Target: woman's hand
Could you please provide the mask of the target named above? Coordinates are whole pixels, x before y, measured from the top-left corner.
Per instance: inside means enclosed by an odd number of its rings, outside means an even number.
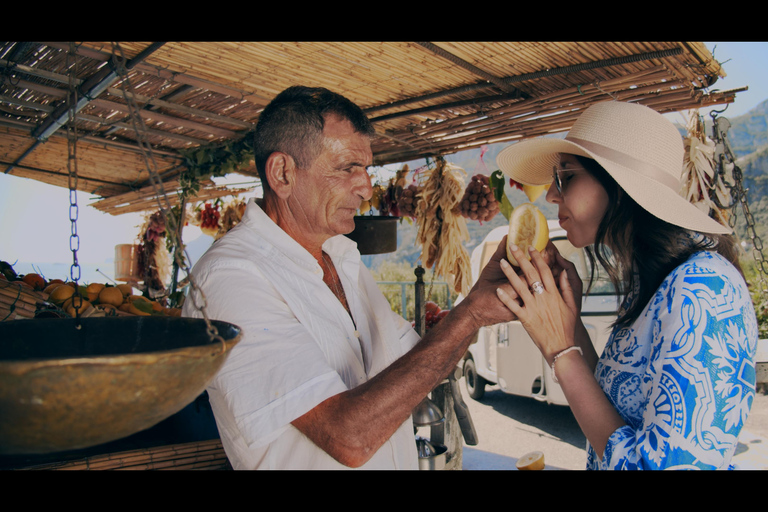
[[[514,298],[500,287],[497,291],[498,297],[518,318],[551,367],[556,354],[574,345],[580,346],[584,353],[572,351],[558,359],[556,372],[560,386],[582,430],[599,457],[603,456],[609,438],[624,422],[594,378],[594,362],[597,356],[579,317],[581,298],[581,281],[575,271],[575,266],[565,260],[555,251],[555,263],[550,267],[539,252],[530,249],[531,261],[527,260],[522,250],[516,247],[510,246],[513,255],[520,264],[520,269],[512,268],[505,259],[499,263],[518,297]],[[557,272],[557,279],[552,275]]]
[[[577,271],[574,263],[565,259],[557,249],[551,240],[542,253],[544,258],[552,272],[555,282],[559,284],[562,272],[566,272],[574,300],[578,313],[580,314],[582,305],[583,287],[583,282]]]
[[[518,318],[549,364],[558,353],[575,344],[574,335],[581,304],[581,281],[576,274],[573,264],[565,260],[557,252],[554,266],[559,276],[556,281],[548,264],[538,251],[530,249],[531,261],[526,258],[522,250],[515,246],[510,246],[513,255],[520,264],[521,276],[505,259],[499,263],[516,294],[516,298],[499,287],[498,294],[499,298]],[[573,289],[574,285],[578,288],[577,293]]]

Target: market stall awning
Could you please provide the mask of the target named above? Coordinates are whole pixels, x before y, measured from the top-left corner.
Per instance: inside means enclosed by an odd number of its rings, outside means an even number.
[[[594,103],[613,99],[643,103],[663,113],[733,102],[736,91],[712,91],[708,88],[725,72],[701,42],[389,42],[136,42],[106,43],[0,42],[0,171],[64,187],[69,186],[67,133],[64,126],[69,110],[68,91],[77,85],[77,188],[112,201],[97,201],[94,206],[114,214],[131,210],[113,205],[129,203],[150,186],[145,148],[151,148],[152,164],[169,192],[178,187],[179,176],[190,165],[184,153],[197,148],[221,148],[247,140],[264,106],[279,92],[291,85],[323,86],[346,96],[366,110],[378,133],[372,145],[376,165],[453,153],[490,143],[512,141],[567,130],[583,109]],[[252,164],[239,162],[234,171],[256,177]],[[142,125],[137,127],[129,111],[129,104],[138,105]]]

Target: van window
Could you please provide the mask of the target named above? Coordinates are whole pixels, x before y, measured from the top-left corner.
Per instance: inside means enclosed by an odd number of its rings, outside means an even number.
[[[568,260],[574,263],[582,280],[585,292],[587,290],[591,273],[591,266],[585,250],[576,248],[570,244],[566,238],[559,238],[552,240],[560,253]],[[590,295],[615,295],[615,289],[606,272],[600,264],[596,262],[596,275],[590,291]]]

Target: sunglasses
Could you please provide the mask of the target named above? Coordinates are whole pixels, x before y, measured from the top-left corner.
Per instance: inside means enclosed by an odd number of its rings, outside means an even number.
[[[566,176],[573,174],[574,171],[586,171],[586,169],[582,167],[575,167],[567,169],[558,168],[557,166],[553,166],[553,181],[555,185],[557,191],[560,196],[564,195],[568,183],[571,177],[563,178],[562,173],[566,173]]]

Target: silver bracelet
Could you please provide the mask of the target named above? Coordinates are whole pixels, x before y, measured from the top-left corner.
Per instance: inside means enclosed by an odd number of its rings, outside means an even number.
[[[555,363],[557,362],[558,358],[565,354],[574,350],[578,351],[583,358],[583,352],[580,346],[572,346],[560,352],[555,356],[551,365],[552,377],[555,384],[559,383],[555,373]]]

